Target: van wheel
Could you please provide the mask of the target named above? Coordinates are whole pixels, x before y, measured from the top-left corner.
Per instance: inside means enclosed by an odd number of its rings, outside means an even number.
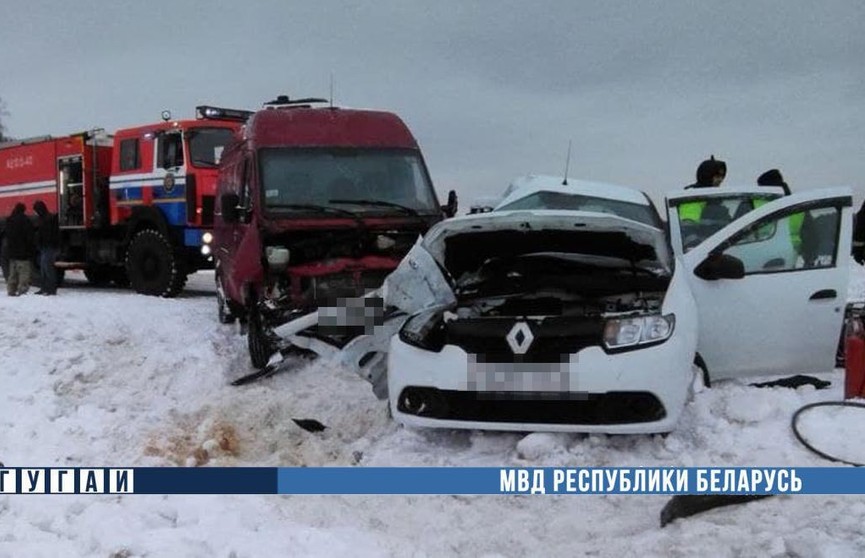
[[[260,313],[257,309],[252,309],[248,314],[248,330],[247,334],[248,342],[248,348],[252,364],[255,368],[260,369],[264,368],[267,364],[271,356],[276,352],[276,348],[268,336]]]
[[[129,245],[126,258],[126,269],[131,285],[136,292],[148,295],[167,297],[175,297],[183,288],[186,281],[186,275],[182,267],[182,260],[168,239],[158,231],[146,228],[135,235]]]
[[[220,324],[230,324],[235,322],[236,316],[231,311],[225,298],[223,285],[222,284],[221,274],[215,274],[217,304],[218,308],[218,319]]]

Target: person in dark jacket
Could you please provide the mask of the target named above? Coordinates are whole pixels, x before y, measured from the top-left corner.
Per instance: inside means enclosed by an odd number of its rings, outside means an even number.
[[[55,263],[59,249],[59,224],[57,215],[49,212],[46,205],[43,201],[39,200],[33,204],[33,209],[39,218],[36,233],[36,245],[39,250],[41,289],[35,294],[55,295],[57,288],[57,275]]]
[[[732,219],[729,210],[723,205],[716,201],[691,201],[679,205],[679,211],[680,219],[698,223],[707,220],[719,222],[728,222]],[[685,187],[685,189],[712,188],[720,186],[726,175],[726,162],[715,159],[713,155],[708,160],[704,160],[698,167],[696,173],[696,182]]]
[[[781,173],[778,169],[770,169],[759,176],[756,183],[760,186],[778,186],[783,188],[785,195],[790,195],[791,193],[790,189],[787,183],[785,182]]]
[[[6,223],[5,232],[6,248],[9,260],[9,275],[7,279],[7,294],[14,297],[23,294],[29,291],[31,276],[31,263],[35,255],[34,228],[32,223],[25,213],[26,208],[23,203],[17,203]]]
[[[685,187],[685,189],[712,187],[717,187],[721,185],[726,175],[727,168],[725,162],[720,160],[716,160],[713,155],[708,160],[704,160],[698,167],[696,173],[696,182]]]
[[[853,238],[852,247],[852,254],[856,262],[861,265],[865,265],[865,203],[864,201],[859,210],[854,216]]]

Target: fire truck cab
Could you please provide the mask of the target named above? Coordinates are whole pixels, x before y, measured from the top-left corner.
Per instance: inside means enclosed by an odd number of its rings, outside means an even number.
[[[163,122],[119,130],[112,135],[96,130],[55,138],[49,136],[0,144],[0,219],[7,217],[16,203],[23,202],[29,209],[36,200],[42,200],[51,212],[57,213],[61,235],[60,255],[56,265],[62,269],[83,269],[88,280],[96,284],[130,285],[139,293],[161,296],[174,296],[182,290],[188,273],[213,266],[207,243],[212,227],[218,162],[225,147],[235,139],[236,133],[250,112],[200,106],[195,119],[173,121],[169,113],[163,112]]]

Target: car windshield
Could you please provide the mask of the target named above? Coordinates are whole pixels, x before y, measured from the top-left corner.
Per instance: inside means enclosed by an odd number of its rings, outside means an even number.
[[[234,139],[234,132],[228,128],[195,128],[188,132],[189,141],[190,161],[193,166],[202,167],[217,167],[224,149]]]
[[[687,252],[701,243],[707,238],[733,221],[766,203],[781,196],[774,194],[739,194],[727,196],[694,198],[686,198],[676,201],[683,248],[683,252]]]
[[[289,206],[306,205],[331,206],[358,212],[432,213],[439,211],[433,189],[419,154],[411,150],[387,149],[314,148],[305,149],[287,148],[264,148],[258,152],[265,208],[275,211],[283,211]]]
[[[498,208],[499,211],[540,209],[559,210],[571,210],[604,213],[610,214],[646,224],[655,227],[659,227],[659,220],[652,206],[591,196],[549,191],[539,191]]]

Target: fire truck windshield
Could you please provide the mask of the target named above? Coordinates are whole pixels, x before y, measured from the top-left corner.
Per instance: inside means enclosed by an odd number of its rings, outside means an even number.
[[[193,166],[209,168],[216,167],[218,164],[224,148],[234,140],[234,132],[228,128],[201,127],[188,130],[190,161]]]
[[[440,211],[427,173],[419,154],[414,150],[370,148],[264,148],[259,151],[260,172],[264,207],[271,211],[294,211],[302,205],[311,205],[337,207],[357,213],[379,213],[404,212],[431,214]]]

